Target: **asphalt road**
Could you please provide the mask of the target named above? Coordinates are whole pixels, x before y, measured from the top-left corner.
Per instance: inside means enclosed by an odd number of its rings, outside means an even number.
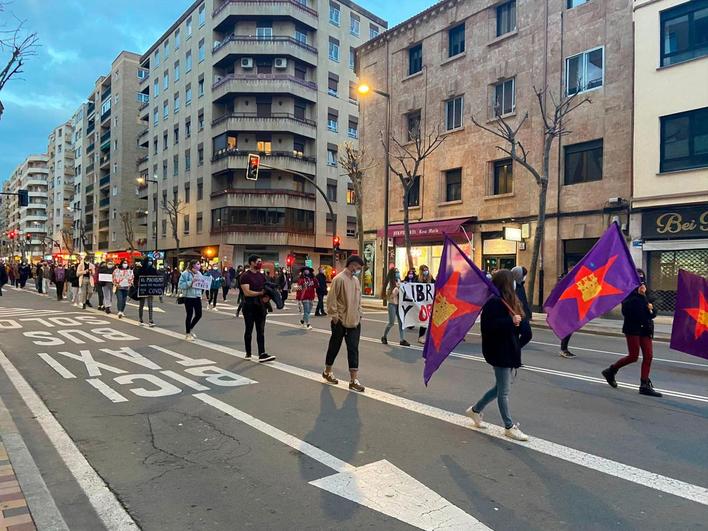
[[[219,312],[205,312],[194,343],[183,341],[183,308],[167,297],[155,315],[156,329],[137,327],[137,308],[130,305],[123,321],[28,292],[6,289],[0,301],[0,396],[10,412],[68,529],[358,529],[658,529],[703,529],[708,521],[708,364],[656,342],[652,379],[666,397],[656,400],[637,394],[638,363],[619,372],[620,389],[610,389],[598,373],[625,352],[622,338],[577,334],[570,345],[579,358],[568,360],[558,357],[558,342],[549,331],[536,329],[511,390],[511,412],[532,441],[518,444],[503,438],[496,404],[489,405],[485,418],[494,425],[485,431],[475,430],[461,413],[493,383],[491,369],[482,360],[476,326],[425,388],[422,382],[421,348],[399,348],[394,329],[387,347],[378,341],[387,318],[383,311],[366,311],[362,334],[360,379],[368,390],[360,395],[346,390],[346,356],[343,350],[334,369],[341,385],[324,385],[319,377],[329,336],[327,318],[315,318],[313,331],[302,330],[294,304],[268,317],[267,348],[279,360],[265,366],[243,359],[243,323],[230,303],[220,305]],[[40,497],[31,510],[43,510]]]

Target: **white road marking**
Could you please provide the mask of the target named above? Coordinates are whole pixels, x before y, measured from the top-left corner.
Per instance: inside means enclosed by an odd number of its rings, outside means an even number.
[[[43,360],[51,367],[61,376],[66,379],[75,379],[76,377],[74,374],[48,354],[46,353],[38,353],[38,356]]]
[[[117,403],[128,402],[128,399],[123,396],[119,393],[114,390],[106,384],[100,380],[94,378],[86,379],[86,382],[98,390],[102,394],[112,402]]]
[[[0,365],[33,415],[84,492],[99,517],[107,529],[126,530],[138,530],[138,527],[120,503],[81,453],[72,440],[56,419],[50,412],[42,400],[0,349]]]
[[[445,529],[486,530],[490,529],[413,478],[387,461],[383,460],[357,468],[314,446],[252,416],[218,399],[206,394],[198,393],[194,397],[239,421],[335,470],[337,474],[309,483],[312,485],[407,523],[420,529],[431,530]]]

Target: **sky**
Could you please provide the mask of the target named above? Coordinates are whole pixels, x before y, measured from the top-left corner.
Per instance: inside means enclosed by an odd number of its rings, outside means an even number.
[[[0,95],[5,108],[0,124],[0,185],[29,153],[45,153],[49,132],[70,118],[80,103],[87,98],[97,78],[109,70],[112,61],[121,50],[143,53],[156,41],[194,0],[120,0],[111,2],[103,0],[10,0],[5,13],[0,13],[0,26],[13,27],[17,22],[10,17],[10,13],[24,22],[27,30],[37,32],[41,46],[36,56],[29,59],[22,74],[6,84]],[[400,2],[389,0],[357,0],[358,4],[388,21],[390,27],[431,6],[437,0],[407,0]],[[0,69],[6,64],[7,55],[0,52]]]

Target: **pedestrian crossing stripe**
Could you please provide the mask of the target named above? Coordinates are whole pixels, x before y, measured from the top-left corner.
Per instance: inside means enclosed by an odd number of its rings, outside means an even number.
[[[32,316],[47,315],[62,313],[64,313],[58,310],[44,310],[25,308],[0,308],[0,317],[14,317],[32,315]]]

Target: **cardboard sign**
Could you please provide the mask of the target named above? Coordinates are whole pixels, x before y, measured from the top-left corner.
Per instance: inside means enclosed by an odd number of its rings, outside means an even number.
[[[191,287],[194,289],[209,290],[211,289],[212,277],[199,274],[196,274],[193,279]]]
[[[138,286],[138,297],[157,296],[162,296],[164,292],[164,277],[160,275],[145,275],[139,277]]]
[[[112,283],[112,274],[108,273],[99,273],[99,279],[98,277],[99,282],[103,282]]]
[[[431,283],[409,283],[405,282],[400,284],[399,307],[399,315],[403,328],[414,327],[427,327],[431,312],[435,295],[435,285]]]

